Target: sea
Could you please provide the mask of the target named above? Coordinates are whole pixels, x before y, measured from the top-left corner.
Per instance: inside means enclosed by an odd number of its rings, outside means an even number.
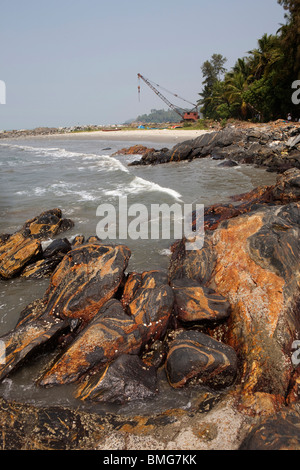
[[[118,151],[137,144],[158,149],[165,147],[172,148],[178,141],[171,137],[159,142],[140,139],[132,141],[113,140],[94,137],[59,135],[6,140],[0,140],[0,233],[12,233],[20,229],[26,221],[48,209],[61,208],[64,217],[74,220],[74,227],[57,237],[71,240],[78,234],[88,237],[96,234],[99,221],[98,207],[107,204],[119,210],[120,200],[125,198],[129,207],[138,204],[148,208],[150,216],[152,204],[189,204],[195,208],[197,204],[206,206],[214,204],[232,202],[229,197],[251,190],[255,187],[274,183],[277,176],[262,169],[247,165],[231,167],[219,167],[220,161],[208,158],[150,166],[128,166],[130,162],[140,159],[140,155],[112,155]],[[0,280],[0,337],[15,327],[21,311],[32,301],[42,297],[49,284],[49,279],[37,280],[27,280],[19,277],[8,281]],[[39,390],[32,384],[41,364],[37,361],[4,380],[0,387],[0,396],[42,405],[49,402],[64,405],[79,406],[68,392],[56,391]],[[154,269],[168,269],[172,239],[154,238],[149,235],[148,239],[115,239],[112,243],[124,243],[130,248],[132,253],[127,270],[141,272]],[[175,402],[172,391],[166,395],[166,403],[158,402],[159,406],[168,406],[181,401],[188,406],[186,394],[177,393]],[[52,243],[50,239],[43,242],[43,248]],[[40,362],[48,360],[45,356]]]

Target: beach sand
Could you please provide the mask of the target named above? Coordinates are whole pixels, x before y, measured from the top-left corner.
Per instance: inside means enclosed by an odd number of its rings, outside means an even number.
[[[154,142],[161,143],[165,142],[174,144],[188,140],[197,138],[197,137],[210,131],[197,130],[165,129],[139,129],[135,130],[102,131],[84,132],[78,132],[59,134],[55,134],[49,137],[61,138],[84,139],[91,139],[121,141],[131,141]],[[45,138],[50,136],[41,136]]]

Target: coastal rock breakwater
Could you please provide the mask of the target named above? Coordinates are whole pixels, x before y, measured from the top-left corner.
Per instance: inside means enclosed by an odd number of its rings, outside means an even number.
[[[230,125],[219,131],[209,132],[200,136],[195,139],[183,142],[176,145],[171,149],[165,148],[158,150],[149,150],[143,154],[141,159],[130,163],[130,165],[153,165],[187,160],[190,161],[196,158],[201,158],[210,157],[216,160],[224,160],[219,166],[233,166],[243,163],[256,165],[260,167],[264,167],[269,171],[282,173],[290,168],[300,168],[300,125],[296,124],[290,124],[280,121],[275,123],[243,128],[238,128]]]
[[[189,410],[201,422],[200,414],[213,412],[218,403],[230,400],[234,416],[244,416],[248,426],[234,442],[244,448],[263,447],[264,429],[260,419],[270,418],[267,425],[277,430],[273,435],[269,432],[267,446],[281,448],[299,448],[299,392],[300,366],[292,361],[293,343],[300,338],[299,287],[300,223],[300,170],[292,169],[278,176],[277,183],[236,197],[233,204],[208,207],[205,214],[205,238],[202,250],[185,250],[186,239],[180,240],[173,245],[169,271],[126,272],[131,253],[127,246],[103,243],[95,237],[85,240],[78,236],[69,247],[64,239],[56,241],[61,258],[50,278],[44,297],[33,302],[24,309],[15,328],[0,339],[6,347],[6,362],[0,366],[0,380],[11,377],[18,368],[23,367],[47,347],[56,353],[40,372],[36,386],[42,388],[74,384],[76,398],[84,403],[123,403],[143,400],[150,405],[147,418],[135,418],[135,425],[129,420],[121,428],[127,432],[142,433],[155,440],[158,428],[163,435],[171,421],[186,431],[187,413],[182,409],[179,418],[175,410],[167,410],[163,417],[151,416],[151,401],[163,394],[167,385],[176,393],[182,390],[194,390],[197,395],[205,394],[207,408],[196,407]],[[15,408],[6,403],[0,415],[3,432],[13,439],[18,433],[9,417]],[[70,439],[61,445],[71,448],[81,440],[82,427],[73,428]],[[193,421],[193,446],[201,448],[201,429]],[[72,419],[71,412],[61,408],[61,415]],[[17,446],[24,449],[24,443],[18,434]],[[209,424],[211,436],[219,434]],[[27,412],[39,416],[32,406]],[[105,439],[103,432],[98,431],[98,439]],[[157,424],[152,428],[145,426],[145,422]],[[119,426],[119,418],[112,418],[112,422]],[[57,253],[54,245],[47,254]],[[51,439],[43,438],[51,448]],[[163,374],[165,385],[160,387]]]

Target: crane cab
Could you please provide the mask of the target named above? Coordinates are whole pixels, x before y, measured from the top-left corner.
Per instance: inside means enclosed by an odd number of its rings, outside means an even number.
[[[184,121],[194,121],[196,122],[199,118],[199,114],[196,112],[192,112],[193,111],[189,112],[185,112],[183,117]]]

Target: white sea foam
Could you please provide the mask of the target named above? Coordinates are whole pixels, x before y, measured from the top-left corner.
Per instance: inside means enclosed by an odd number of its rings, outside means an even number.
[[[79,158],[83,161],[94,161],[99,168],[103,168],[108,171],[114,171],[119,170],[124,172],[129,173],[129,170],[118,160],[114,158],[107,155],[102,155],[81,153],[77,152],[69,151],[63,148],[53,148],[35,147],[23,145],[5,144],[1,143],[0,145],[8,147],[35,153],[35,154],[43,156],[48,156],[54,158]]]
[[[131,182],[126,184],[118,185],[115,189],[109,190],[105,190],[104,194],[108,196],[119,197],[126,196],[132,194],[137,195],[146,192],[159,192],[168,194],[176,200],[181,202],[181,194],[174,190],[170,188],[163,187],[158,184],[151,181],[146,180],[140,177],[135,176]]]
[[[170,256],[172,253],[170,249],[163,249],[159,251],[159,254],[163,256]]]
[[[136,176],[129,185],[131,189],[130,192],[137,193],[139,193],[145,191],[156,191],[168,194],[179,201],[182,198],[181,194],[174,190],[170,188],[163,187],[156,183],[144,179]]]

